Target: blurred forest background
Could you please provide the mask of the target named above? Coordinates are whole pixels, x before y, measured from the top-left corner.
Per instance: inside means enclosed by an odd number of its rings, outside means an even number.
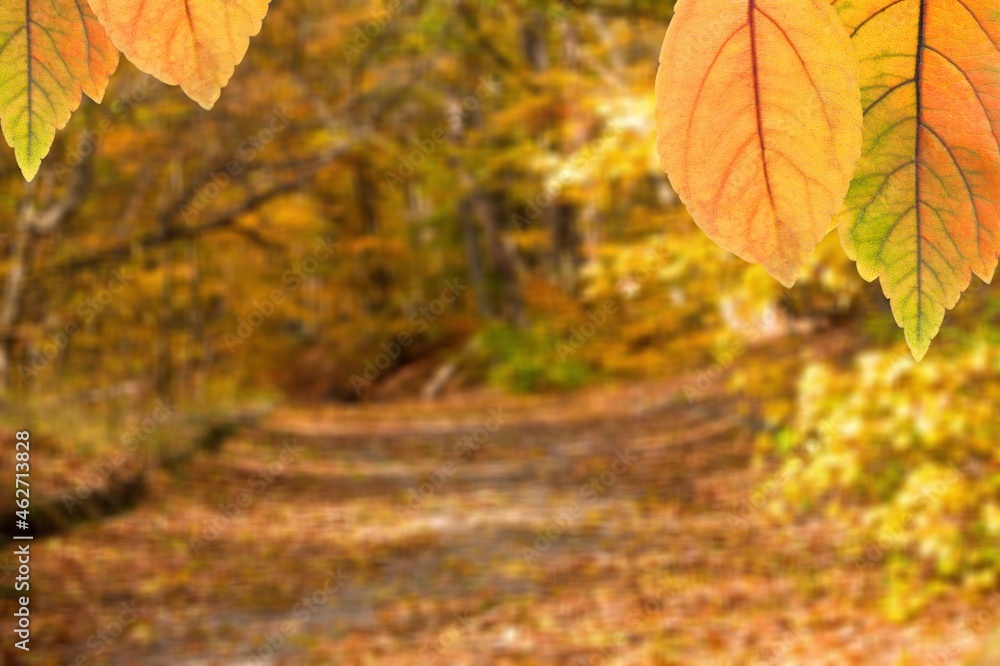
[[[211,113],[123,62],[101,106],[84,101],[33,183],[26,186],[8,149],[0,161],[0,435],[32,432],[32,518],[40,534],[32,562],[32,652],[12,649],[14,557],[0,561],[5,664],[1000,664],[1000,424],[1000,297],[975,281],[921,364],[913,364],[878,286],[862,282],[831,233],[793,290],[714,246],[693,224],[660,169],[655,150],[653,79],[673,2],[650,0],[273,0],[264,28]],[[0,462],[6,507],[13,513],[13,453]]]

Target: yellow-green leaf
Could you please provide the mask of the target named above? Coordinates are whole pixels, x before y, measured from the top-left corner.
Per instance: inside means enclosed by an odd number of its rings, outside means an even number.
[[[85,0],[23,0],[19,2],[4,2],[0,7],[0,122],[5,139],[14,148],[16,159],[26,179],[32,180],[51,147],[56,130],[64,128],[85,93],[97,103],[102,100],[109,79],[117,67],[119,55]]]
[[[989,283],[997,263],[998,206],[1000,199],[1000,12],[996,4],[985,0],[838,0],[835,7],[850,32],[859,61],[864,115],[863,150],[840,223],[842,244],[865,280],[879,279],[915,359],[923,358],[947,311],[955,305],[974,273]]]
[[[247,51],[250,38],[259,33],[270,0],[90,0],[91,4],[114,43],[138,68],[171,85],[180,85],[183,91],[207,110],[214,105]]]
[[[833,216],[840,210],[861,149],[861,111],[856,64],[846,32],[827,0],[679,0],[663,45],[656,84],[658,147],[662,165],[696,223],[719,245],[750,262],[759,263],[773,276],[789,287],[821,238],[831,229]]]

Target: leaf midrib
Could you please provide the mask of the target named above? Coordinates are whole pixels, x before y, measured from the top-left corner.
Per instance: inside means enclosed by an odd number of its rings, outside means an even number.
[[[916,281],[917,299],[916,328],[918,335],[922,335],[923,302],[922,279],[922,209],[921,178],[920,172],[921,164],[921,138],[924,130],[922,97],[925,38],[925,6],[926,0],[918,0],[918,30],[916,50],[915,79],[916,122],[914,158],[915,192],[916,258]]]
[[[763,168],[765,182],[770,204],[777,223],[778,213],[774,198],[765,146],[761,105],[760,81],[757,50],[756,22],[754,13],[756,9],[756,0],[749,0],[748,5],[748,22],[750,34],[750,47],[755,109],[756,116],[758,140]]]

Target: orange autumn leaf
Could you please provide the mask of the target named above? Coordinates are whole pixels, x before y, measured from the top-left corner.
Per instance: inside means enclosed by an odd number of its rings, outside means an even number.
[[[52,145],[56,130],[63,128],[80,104],[84,92],[97,103],[102,100],[110,77],[117,67],[120,56],[85,0],[27,0],[15,3],[8,2],[0,6],[0,71],[3,75],[0,91],[0,122],[5,139],[14,149],[16,158],[25,178],[32,181]]]
[[[258,34],[270,0],[105,0],[90,0],[91,4],[114,43],[138,68],[171,85],[180,85],[183,91],[207,110],[213,106],[247,52],[250,38]]]
[[[972,272],[988,283],[997,265],[1000,179],[1000,9],[985,0],[839,0],[835,6],[850,32],[859,61],[864,114],[863,151],[841,223],[841,243],[867,281],[878,277],[915,358],[922,358],[940,327],[946,310],[952,308],[969,284]]]
[[[789,287],[839,211],[861,149],[861,111],[856,64],[848,38],[828,0],[679,0],[662,48],[656,84],[658,148],[662,166],[696,223],[720,246],[751,262],[759,263],[773,276]]]

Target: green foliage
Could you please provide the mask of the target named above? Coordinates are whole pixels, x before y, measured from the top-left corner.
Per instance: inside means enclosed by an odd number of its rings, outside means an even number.
[[[594,369],[587,363],[571,356],[561,361],[555,351],[557,344],[563,341],[547,327],[539,326],[523,329],[502,325],[494,325],[485,329],[478,338],[480,360],[488,365],[488,379],[491,384],[519,392],[562,391],[579,388],[594,377]]]

